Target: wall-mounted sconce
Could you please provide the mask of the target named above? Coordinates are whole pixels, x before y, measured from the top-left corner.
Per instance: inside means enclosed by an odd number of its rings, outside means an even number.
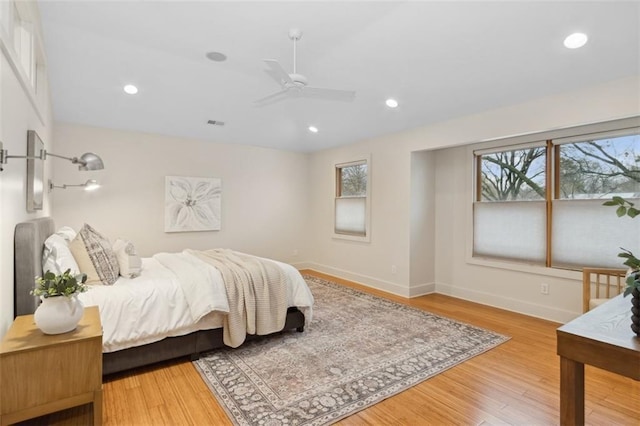
[[[81,171],[96,170],[100,170],[104,168],[104,164],[99,156],[93,153],[85,153],[80,158],[76,157],[68,157],[47,152],[44,148],[44,144],[37,134],[34,130],[27,130],[27,155],[9,155],[7,150],[3,149],[3,145],[0,141],[0,171],[10,158],[19,158],[26,159],[27,173],[27,189],[26,206],[27,212],[32,212],[43,209],[43,201],[45,188],[44,177],[44,161],[50,156],[64,159],[69,161],[73,164],[78,164]]]
[[[51,156],[59,158],[66,159],[70,161],[74,164],[79,164],[79,170],[83,171],[96,170],[101,170],[104,168],[104,164],[99,156],[95,154],[90,152],[83,154],[80,158],[76,157],[67,157],[47,152],[46,150],[42,150],[41,155],[43,160],[46,160],[47,156]]]
[[[74,164],[79,164],[79,170],[83,171],[94,170],[102,170],[104,166],[102,159],[97,155],[90,152],[83,154],[80,158],[76,157],[68,157],[48,152],[43,149],[39,149],[39,155],[28,155],[24,156],[14,155],[9,155],[7,150],[2,149],[2,144],[0,141],[0,171],[4,170],[2,164],[6,164],[8,159],[13,158],[21,158],[29,160],[45,160],[50,156],[65,159],[70,161]],[[28,132],[28,140],[38,138],[34,131],[30,130]],[[31,133],[31,132],[33,132],[33,137]]]
[[[49,191],[51,191],[55,188],[65,189],[75,187],[79,188],[83,188],[87,191],[92,191],[100,188],[100,184],[94,179],[88,179],[85,183],[81,184],[69,184],[55,185],[50,179],[48,182]]]

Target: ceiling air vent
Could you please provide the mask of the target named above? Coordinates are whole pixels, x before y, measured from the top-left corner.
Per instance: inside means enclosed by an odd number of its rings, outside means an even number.
[[[208,120],[208,122],[207,123],[211,125],[223,126],[226,124],[222,121],[214,120]]]

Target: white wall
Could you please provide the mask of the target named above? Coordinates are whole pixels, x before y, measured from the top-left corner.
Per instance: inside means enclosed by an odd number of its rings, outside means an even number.
[[[436,204],[434,200],[436,188],[436,174],[435,163],[436,157],[432,151],[417,151],[411,153],[411,167],[410,220],[410,295],[414,296],[435,291],[435,220]]]
[[[308,155],[254,147],[176,138],[128,131],[121,131],[76,125],[56,124],[54,128],[55,148],[63,155],[80,155],[88,150],[101,156],[105,164],[104,171],[82,172],[75,167],[57,166],[52,179],[57,184],[81,183],[95,177],[103,186],[91,193],[75,188],[53,190],[51,194],[53,216],[57,226],[68,225],[78,229],[86,222],[111,239],[122,237],[132,241],[141,255],[147,256],[160,251],[179,251],[185,248],[202,249],[224,247],[294,263],[306,258],[308,254],[305,243],[308,213]],[[164,233],[164,198],[165,176],[218,177],[222,179],[222,229],[218,231],[175,233]],[[298,256],[293,255],[294,250],[298,250]]]
[[[424,202],[411,189],[412,174],[412,152],[465,145],[491,139],[608,120],[640,114],[640,77],[636,76],[601,85],[453,120],[314,154],[311,159],[312,217],[312,267],[325,272],[340,275],[368,285],[407,296],[412,294],[411,272],[421,250],[429,258],[429,249],[416,247],[414,239],[421,238],[411,216],[412,207]],[[435,206],[435,240],[431,249],[435,251],[435,279],[438,291],[553,320],[566,321],[580,313],[581,289],[578,272],[567,273],[543,268],[525,268],[521,271],[469,264],[466,257],[467,237],[472,232],[468,218],[471,200],[471,162],[464,154],[465,148],[434,152],[436,191],[431,201]],[[372,157],[372,217],[371,244],[355,244],[331,239],[334,164],[355,153],[370,153]],[[544,297],[538,292],[542,280],[550,285],[550,294]],[[390,269],[393,263],[399,270],[394,276]]]
[[[373,141],[355,144],[312,154],[310,164],[311,211],[310,242],[310,257],[314,261],[307,265],[317,270],[374,286],[387,291],[409,297],[409,231],[410,215],[409,211],[410,175],[410,154],[394,145],[393,140],[382,138]],[[336,164],[356,159],[370,153],[371,157],[368,183],[371,187],[371,222],[370,243],[333,239],[335,184],[334,168]],[[398,270],[395,274],[390,271],[393,264]]]
[[[44,93],[37,103],[39,113],[21,84],[18,76],[14,71],[4,50],[2,50],[0,62],[0,139],[10,155],[26,155],[28,130],[35,130],[48,148],[51,140],[51,115],[46,76],[39,82]],[[47,214],[49,210],[49,203],[45,196],[43,211],[29,214],[26,210],[26,161],[22,159],[9,159],[7,164],[3,165],[4,171],[0,172],[0,338],[5,334],[13,319],[13,301],[14,297],[13,282],[13,239],[15,225],[19,222]],[[30,11],[36,27],[39,32],[39,15],[33,7]],[[51,162],[45,162],[45,175],[50,174]]]

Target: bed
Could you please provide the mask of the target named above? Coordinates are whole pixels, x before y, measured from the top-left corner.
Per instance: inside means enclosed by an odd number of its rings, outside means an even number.
[[[101,306],[101,319],[103,323],[103,374],[105,375],[162,361],[187,356],[197,360],[200,353],[224,347],[222,323],[225,315],[223,311],[214,309],[194,322],[185,319],[176,306],[182,303],[180,295],[166,282],[171,280],[163,266],[159,264],[163,257],[144,258],[142,276],[129,280],[121,277],[113,286],[91,286],[89,291],[79,295],[85,306],[96,305]],[[14,312],[16,316],[34,313],[39,300],[28,293],[34,287],[34,277],[42,274],[43,265],[42,254],[45,240],[56,232],[54,221],[47,216],[16,224],[14,246],[15,251],[14,262]],[[154,304],[168,303],[172,310],[169,315],[178,318],[168,329],[146,331],[138,324],[122,337],[113,337],[122,326],[122,320],[117,327],[111,327],[112,318],[118,319],[123,312],[131,309],[123,294],[141,291],[152,286],[155,295]],[[313,301],[311,294],[299,273],[292,266],[276,262],[286,273],[288,289],[286,317],[281,331],[295,329],[300,332],[304,330],[305,316],[310,317]],[[141,303],[136,308],[134,317],[147,315],[154,319],[149,326],[154,327],[159,314],[149,310],[150,303]],[[157,278],[166,280],[159,286]],[[129,338],[128,334],[138,334]],[[247,336],[248,340],[256,336]]]

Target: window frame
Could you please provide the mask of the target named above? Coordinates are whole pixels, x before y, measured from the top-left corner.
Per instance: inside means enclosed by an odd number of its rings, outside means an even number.
[[[21,85],[42,124],[46,123],[44,113],[47,109],[48,88],[46,82],[46,60],[39,28],[36,24],[38,18],[37,3],[23,2],[13,0],[2,3],[0,7],[0,48]],[[20,52],[16,48],[16,29],[28,33],[28,40],[26,46],[20,40]]]
[[[332,238],[340,240],[344,240],[369,243],[371,240],[371,185],[372,179],[371,156],[368,154],[359,156],[351,160],[334,164],[334,183],[333,222]],[[337,213],[337,200],[343,198],[365,198],[365,214],[364,212],[365,231],[364,235],[354,234],[336,231]],[[365,196],[342,196],[341,173],[341,169],[352,166],[360,165],[364,163],[367,167],[367,179],[366,192]]]
[[[567,276],[562,270],[572,273],[576,270],[573,266],[553,265],[552,246],[553,224],[553,203],[559,201],[573,201],[560,198],[560,167],[559,147],[564,144],[587,141],[602,138],[612,137],[616,135],[640,133],[640,116],[633,116],[611,121],[564,128],[551,131],[533,133],[491,140],[469,146],[467,151],[471,158],[471,176],[472,184],[471,193],[472,201],[469,205],[467,221],[468,225],[471,230],[467,239],[467,263],[540,273],[542,268],[548,270],[544,274],[559,276]],[[492,201],[481,201],[482,182],[481,155],[517,149],[533,148],[540,145],[541,140],[545,140],[546,148],[546,218],[546,231],[545,240],[546,258],[544,264],[503,257],[484,255],[478,255],[474,254],[475,244],[474,240],[475,230],[475,203],[486,203]]]

